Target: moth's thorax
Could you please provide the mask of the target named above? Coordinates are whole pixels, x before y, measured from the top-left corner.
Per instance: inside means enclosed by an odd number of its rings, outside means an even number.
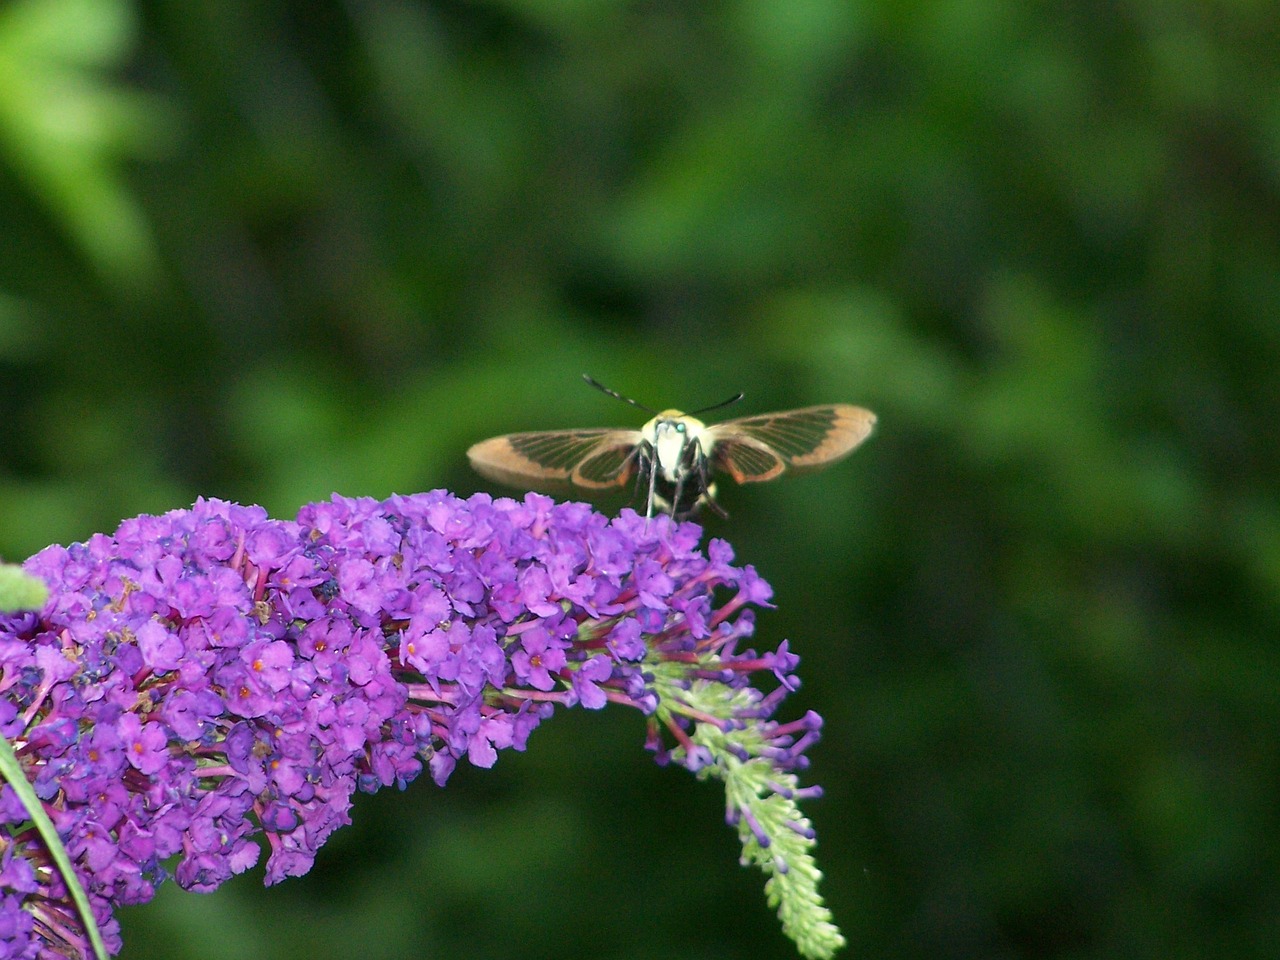
[[[662,411],[642,427],[642,438],[652,447],[656,471],[666,480],[673,483],[677,482],[680,471],[686,468],[689,462],[687,451],[691,445],[700,445],[699,437],[705,428],[705,423],[673,409]]]

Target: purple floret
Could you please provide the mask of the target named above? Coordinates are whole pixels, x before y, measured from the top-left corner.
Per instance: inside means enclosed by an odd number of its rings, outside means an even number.
[[[272,520],[262,509],[203,499],[187,510],[126,520],[114,535],[42,550],[24,565],[51,588],[43,612],[0,617],[0,724],[74,860],[112,953],[121,948],[113,907],[148,900],[167,874],[160,862],[178,853],[176,880],[185,888],[206,892],[258,862],[260,833],[267,840],[266,882],[304,873],[331,832],[348,822],[352,793],[408,784],[426,767],[441,786],[461,759],[489,768],[503,748],[524,749],[531,733],[559,705],[599,709],[612,700],[652,714],[658,704],[645,671],[664,659],[742,687],[753,670],[772,671],[786,688],[794,685],[795,658],[785,648],[762,657],[736,646],[753,628],[749,605],[767,604],[770,589],[719,540],[701,550],[698,526],[626,513],[616,518],[533,494],[520,501],[434,492],[384,500],[339,498],[305,506],[295,521]],[[38,949],[86,952],[67,893],[11,788],[0,790],[0,819],[16,832],[0,863],[0,956],[35,956]],[[799,768],[818,723],[807,718],[778,736],[779,767]],[[755,720],[772,712],[778,697],[751,697]],[[706,760],[695,752],[678,758],[692,769]],[[655,729],[648,742],[667,760]]]

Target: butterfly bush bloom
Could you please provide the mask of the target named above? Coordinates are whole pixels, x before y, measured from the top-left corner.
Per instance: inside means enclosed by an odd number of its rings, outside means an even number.
[[[113,907],[149,901],[176,854],[175,879],[186,890],[209,891],[258,862],[265,836],[267,884],[307,872],[328,835],[348,822],[352,793],[408,784],[424,769],[443,786],[460,760],[489,768],[502,748],[524,749],[532,731],[559,706],[598,709],[611,702],[634,706],[650,717],[649,745],[661,759],[726,781],[729,817],[744,837],[744,858],[761,863],[773,882],[793,875],[813,832],[791,801],[817,792],[793,784],[820,724],[815,714],[789,725],[770,719],[781,697],[795,686],[796,659],[785,647],[764,654],[738,649],[771,591],[721,540],[700,549],[698,526],[624,512],[618,519],[531,493],[522,501],[436,492],[381,500],[335,498],[303,507],[296,521],[271,520],[262,509],[203,499],[189,509],[126,520],[113,535],[45,549],[24,565],[51,588],[43,611],[0,617],[0,727],[63,841],[111,952],[122,948]],[[0,792],[0,957],[75,956],[88,952],[68,891],[11,786]],[[755,671],[771,672],[779,682],[767,696],[749,685]]]

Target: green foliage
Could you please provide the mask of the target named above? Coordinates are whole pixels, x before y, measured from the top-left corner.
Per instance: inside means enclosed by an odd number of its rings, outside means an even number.
[[[45,811],[17,757],[12,744],[0,737],[0,777],[12,787],[22,807],[28,814],[34,828],[43,840],[58,873],[66,884],[75,907],[96,958],[104,960],[109,956],[85,892],[72,868],[71,861],[54,825]]]
[[[828,721],[808,779],[828,789],[808,810],[822,838],[824,891],[856,957],[1269,957],[1280,912],[1276,730],[1280,621],[1280,391],[1280,196],[1276,17],[1267,3],[1127,0],[1088,4],[807,0],[638,5],[537,0],[255,3],[29,0],[0,7],[0,484],[6,558],[210,495],[262,503],[279,516],[318,496],[481,486],[464,467],[467,443],[506,430],[636,423],[635,412],[580,386],[583,371],[650,405],[694,407],[746,389],[743,413],[842,400],[874,409],[879,431],[849,462],[812,477],[720,492],[731,520],[707,522],[775,586],[778,609],[759,618],[762,640],[791,639],[806,685],[793,701]],[[265,893],[250,877],[209,899],[175,896],[125,915],[126,957],[346,956],[341,932],[377,927],[373,956],[505,954],[475,930],[520,930],[523,956],[627,955],[794,957],[754,890],[724,863],[723,838],[670,771],[650,771],[633,728],[577,728],[579,740],[535,739],[530,753],[437,792],[427,784],[354,812],[362,849],[339,847],[308,878]],[[594,831],[554,870],[519,872],[547,851],[512,830],[511,897],[477,881],[492,862],[421,875],[395,855],[458,842],[440,819],[518,808],[534,796]],[[388,875],[350,872],[374,853]],[[583,778],[584,753],[611,761]]]
[[[8,613],[27,610],[39,610],[48,599],[48,590],[43,581],[24,572],[21,567],[13,564],[0,564],[0,613]]]
[[[724,783],[727,809],[740,816],[736,827],[743,847],[742,864],[755,866],[767,874],[766,893],[769,905],[776,908],[785,934],[796,943],[799,955],[814,960],[827,960],[846,944],[817,890],[823,875],[816,865],[811,823],[801,812],[793,794],[801,785],[795,773],[780,771],[765,756],[770,745],[757,728],[724,726],[706,719],[728,720],[746,711],[751,704],[742,691],[736,691],[719,682],[687,681],[687,665],[664,670],[662,664],[654,667],[655,687],[661,700],[656,716],[664,722],[672,714],[704,717],[695,726],[690,741],[708,751],[710,761],[697,772],[700,779],[718,779]],[[762,831],[758,836],[751,821]]]
[[[105,960],[107,953],[83,888],[73,870],[65,848],[26,775],[12,746],[7,740],[0,738],[0,776],[11,786],[23,808],[28,812],[34,827],[44,841],[57,869],[67,886],[97,957]],[[20,566],[0,563],[0,614],[40,609],[48,598],[48,589],[43,581],[24,572]]]
[[[121,177],[120,162],[130,154],[151,153],[162,130],[157,115],[164,112],[155,98],[118,86],[111,73],[122,65],[133,43],[132,12],[126,0],[17,0],[0,11],[0,135],[10,167],[25,179],[100,272],[104,281],[126,293],[154,279],[156,252],[144,209]]]

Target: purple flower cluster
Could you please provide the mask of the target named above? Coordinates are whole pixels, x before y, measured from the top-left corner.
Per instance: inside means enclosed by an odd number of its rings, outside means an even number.
[[[531,494],[521,501],[435,492],[383,500],[340,498],[306,506],[294,522],[269,519],[263,509],[204,499],[190,509],[129,519],[112,535],[45,549],[24,565],[51,587],[44,611],[0,618],[0,728],[65,843],[112,953],[121,947],[113,906],[146,902],[167,874],[161,862],[178,854],[175,879],[184,888],[206,892],[258,862],[260,832],[268,844],[267,883],[305,873],[330,832],[346,824],[353,791],[408,784],[425,766],[442,786],[460,759],[488,768],[502,748],[523,749],[531,732],[558,704],[596,709],[611,701],[655,712],[651,667],[687,663],[691,672],[743,687],[753,670],[773,670],[789,689],[796,660],[785,648],[764,657],[736,645],[753,627],[750,605],[768,602],[770,589],[719,540],[699,549],[699,527],[632,513],[611,520],[587,507]],[[64,886],[11,786],[0,791],[0,820],[8,829],[0,854],[0,956],[74,955],[85,946]],[[777,705],[773,695],[753,698],[756,721]],[[695,750],[661,754],[696,766]],[[795,750],[779,766],[803,765]],[[666,722],[679,741],[684,722]],[[717,609],[716,589],[733,591]],[[778,727],[781,744],[795,731]]]

